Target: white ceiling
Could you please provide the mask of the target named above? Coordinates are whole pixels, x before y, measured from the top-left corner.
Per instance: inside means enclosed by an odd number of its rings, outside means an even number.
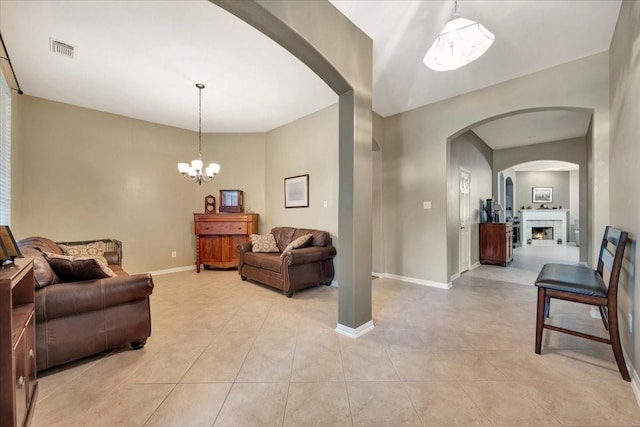
[[[474,128],[473,132],[494,149],[510,148],[579,137],[585,137],[591,117],[591,112],[562,111],[552,110],[517,114],[483,124]]]
[[[197,130],[197,81],[208,86],[203,92],[203,132],[254,132],[267,131],[337,102],[337,97],[314,73],[278,45],[238,19],[205,0],[179,1],[24,1],[0,0],[0,29],[22,88],[26,94],[71,104],[192,130]],[[609,46],[620,6],[620,0],[555,0],[458,1],[458,11],[463,17],[479,21],[496,35],[496,41],[486,54],[474,63],[455,71],[439,73],[424,67],[422,59],[436,35],[446,22],[452,7],[452,1],[359,1],[331,0],[333,4],[374,40],[374,110],[384,117],[607,50]],[[48,50],[50,36],[77,47],[76,60],[58,56]],[[528,135],[542,133],[528,129]]]

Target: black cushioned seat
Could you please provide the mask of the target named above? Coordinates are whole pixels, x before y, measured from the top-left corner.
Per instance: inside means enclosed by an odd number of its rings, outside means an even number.
[[[552,264],[545,264],[538,276],[535,282],[536,286],[585,295],[607,298],[607,288],[599,273],[591,268],[578,265]]]

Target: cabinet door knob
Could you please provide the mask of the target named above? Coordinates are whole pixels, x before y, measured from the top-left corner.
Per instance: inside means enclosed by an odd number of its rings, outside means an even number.
[[[18,383],[17,384],[18,388],[22,388],[24,385],[24,376],[20,376],[18,379]]]
[[[35,355],[34,351],[35,350],[31,349],[29,351],[29,357],[32,359],[34,359]]]

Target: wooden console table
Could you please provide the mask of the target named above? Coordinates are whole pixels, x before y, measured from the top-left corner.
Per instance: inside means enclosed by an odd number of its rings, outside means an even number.
[[[15,264],[0,270],[0,335],[0,426],[29,426],[34,411],[37,393],[35,341],[35,306],[33,262],[30,258],[16,259]]]
[[[237,268],[239,263],[237,248],[238,244],[250,241],[249,234],[258,234],[258,221],[259,215],[255,213],[246,213],[198,214],[194,213],[194,217],[196,241],[196,269],[199,274],[202,265],[218,268]]]
[[[480,223],[480,260],[481,264],[498,264],[504,267],[513,260],[513,227],[511,222],[506,223]]]

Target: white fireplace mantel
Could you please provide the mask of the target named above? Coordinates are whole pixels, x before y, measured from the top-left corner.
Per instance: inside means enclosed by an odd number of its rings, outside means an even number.
[[[559,233],[554,232],[554,240],[551,242],[533,240],[532,243],[537,244],[556,244],[557,239],[561,238],[563,245],[567,243],[567,230],[568,214],[569,210],[565,209],[529,209],[520,211],[520,222],[521,240],[523,244],[527,243],[528,239],[531,239],[531,222],[534,221],[538,222],[543,221],[548,222],[544,225],[556,229],[559,229]]]

